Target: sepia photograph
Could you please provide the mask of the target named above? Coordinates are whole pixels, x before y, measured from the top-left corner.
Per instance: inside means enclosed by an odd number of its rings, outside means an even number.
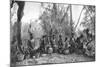
[[[95,5],[74,4],[66,3],[60,3],[46,2],[28,1],[10,0],[10,42],[10,65],[11,67],[26,66],[45,65],[54,64],[65,64],[70,63],[87,62],[91,62],[95,61],[95,45],[95,26],[96,20],[95,22],[96,16],[96,9]]]

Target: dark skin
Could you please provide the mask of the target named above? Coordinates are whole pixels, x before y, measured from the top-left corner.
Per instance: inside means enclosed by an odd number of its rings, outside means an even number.
[[[59,35],[58,47],[58,52],[61,53],[62,53],[62,45],[63,45],[62,41],[62,37],[63,36]]]
[[[52,41],[53,45],[53,49],[54,51],[52,52],[56,53],[58,48],[57,49],[58,46],[56,42],[58,41],[56,40],[55,36],[53,36],[53,40]]]

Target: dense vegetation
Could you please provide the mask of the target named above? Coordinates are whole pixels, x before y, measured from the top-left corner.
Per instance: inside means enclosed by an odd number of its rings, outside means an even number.
[[[14,19],[18,19],[14,21],[11,21],[10,25],[11,27],[11,40],[11,62],[13,63],[24,60],[24,59],[29,58],[33,58],[34,55],[35,57],[36,58],[42,56],[42,54],[50,54],[55,53],[67,55],[73,53],[81,54],[89,56],[93,58],[95,58],[95,8],[96,7],[87,5],[83,6],[83,7],[82,11],[85,11],[85,14],[84,21],[79,24],[84,27],[84,28],[85,29],[76,31],[77,27],[79,23],[79,21],[77,23],[75,26],[72,16],[72,5],[68,5],[66,6],[62,4],[51,3],[41,3],[41,6],[44,10],[43,14],[40,16],[38,20],[34,21],[29,21],[31,22],[30,24],[26,24],[22,27],[21,22],[22,24],[21,19],[23,15],[23,11],[24,3],[23,1],[21,2],[12,3],[15,4],[10,8],[14,11],[11,12],[11,19],[13,19],[14,15],[14,14],[18,16]],[[34,24],[40,20],[41,23],[36,25]],[[81,14],[82,14],[81,12],[78,20],[79,20],[80,20]],[[45,7],[46,4],[49,5]],[[15,22],[14,24],[12,23]]]

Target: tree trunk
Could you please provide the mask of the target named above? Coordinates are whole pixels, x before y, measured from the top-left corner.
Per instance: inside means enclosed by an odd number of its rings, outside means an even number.
[[[71,40],[73,36],[73,28],[72,23],[73,25],[72,16],[72,7],[70,3],[70,21],[71,33]]]
[[[17,36],[18,46],[19,52],[23,53],[22,49],[21,48],[21,19],[23,15],[24,2],[22,1],[18,2],[20,1],[15,2],[17,3],[19,7],[18,9],[17,18],[18,16],[17,23],[17,28],[18,26],[17,31]]]

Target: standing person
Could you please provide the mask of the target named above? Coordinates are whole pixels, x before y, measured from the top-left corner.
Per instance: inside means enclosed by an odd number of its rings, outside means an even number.
[[[61,53],[62,53],[62,45],[63,45],[62,41],[63,43],[61,34],[59,35],[58,46],[58,50],[59,48],[58,52]]]
[[[70,38],[69,42],[70,46],[69,48],[70,52],[71,53],[75,52],[75,43],[73,38]]]
[[[47,36],[44,35],[41,39],[40,50],[41,53],[44,53],[45,51],[45,47],[46,43],[45,38]]]
[[[52,39],[53,47],[52,45],[53,49],[53,52],[56,53],[57,53],[58,46],[57,43],[56,37],[57,36],[53,35],[53,41]]]

